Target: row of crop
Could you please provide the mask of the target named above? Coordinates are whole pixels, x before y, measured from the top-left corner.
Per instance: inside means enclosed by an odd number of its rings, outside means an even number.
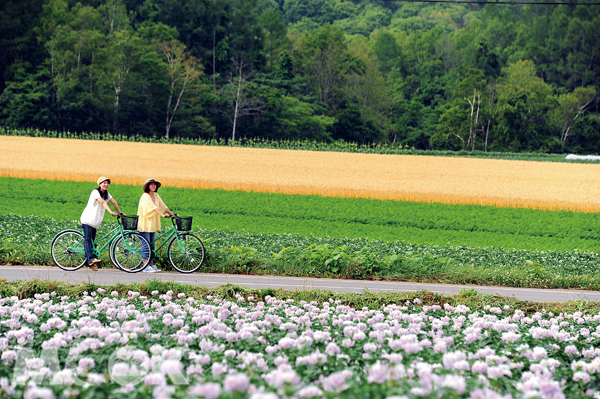
[[[454,205],[346,198],[257,193],[217,190],[201,190],[161,187],[162,197],[172,209],[182,214],[194,216],[196,225],[208,229],[225,229],[261,232],[356,238],[367,237],[390,241],[405,240],[416,244],[457,245],[535,250],[571,251],[575,249],[595,251],[600,243],[600,214],[586,214],[562,211],[548,211],[468,205]],[[68,182],[6,178],[0,178],[0,213],[31,214],[71,220],[78,219],[94,183]],[[141,192],[141,187],[113,184],[110,189],[125,213],[135,213]]]
[[[404,242],[387,242],[375,240],[305,236],[285,234],[243,233],[224,230],[210,230],[196,229],[195,233],[206,243],[207,261],[199,271],[205,272],[283,275],[287,276],[334,277],[361,279],[380,279],[532,287],[600,289],[600,257],[595,252],[556,252],[503,250],[488,248],[416,245]],[[52,238],[61,229],[79,227],[76,221],[57,221],[47,218],[9,214],[0,216],[0,262],[7,263],[52,265],[49,249]],[[168,269],[168,261],[159,253],[159,260],[162,266]],[[111,228],[111,223],[104,223],[99,233]]]
[[[243,138],[234,142],[224,139],[197,139],[181,137],[169,138],[146,137],[140,135],[130,136],[118,134],[91,132],[68,132],[47,131],[35,129],[15,129],[0,127],[0,135],[77,139],[139,142],[215,146],[220,146],[298,150],[344,152],[380,154],[411,155],[440,156],[451,156],[535,161],[596,163],[599,161],[573,160],[566,160],[564,154],[525,153],[488,152],[480,151],[442,151],[419,150],[397,143],[385,143],[359,144],[342,140],[331,142],[319,142],[312,140],[286,140],[278,141],[266,139],[251,139]]]
[[[1,293],[15,291],[0,282],[0,359],[0,394],[2,398],[190,398],[219,399],[336,398],[343,399],[366,398],[579,398],[596,397],[600,379],[599,370],[600,316],[591,312],[569,311],[556,305],[532,313],[508,303],[501,307],[486,304],[474,310],[459,300],[430,305],[432,295],[423,292],[418,295],[392,294],[399,300],[376,308],[372,302],[369,307],[351,307],[330,293],[305,295],[321,301],[285,298],[285,294],[256,291],[257,296],[232,286],[199,295],[188,287],[152,281],[136,286],[101,287],[90,283],[75,288],[63,284],[32,281],[21,286],[20,296],[5,296]],[[378,300],[367,292],[363,297]],[[495,305],[500,301],[487,299]]]

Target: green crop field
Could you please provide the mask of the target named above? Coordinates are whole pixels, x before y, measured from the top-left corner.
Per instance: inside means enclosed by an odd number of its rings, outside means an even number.
[[[206,229],[220,229],[258,233],[313,235],[319,237],[375,239],[388,242],[404,241],[419,245],[486,247],[535,251],[597,251],[600,246],[600,215],[562,211],[558,212],[484,206],[435,204],[346,198],[238,192],[218,190],[200,190],[163,187],[159,192],[170,208],[180,214],[194,216],[194,225]],[[0,178],[0,214],[12,214],[48,216],[58,220],[78,220],[94,184],[88,183]],[[112,185],[110,191],[126,214],[136,214],[142,187],[119,185]]]
[[[576,251],[569,252],[510,250],[461,246],[418,245],[401,241],[390,242],[360,238],[318,237],[311,235],[237,232],[232,230],[195,228],[194,232],[204,241],[207,251],[207,261],[199,271],[208,272],[244,273],[318,277],[373,278],[396,280],[532,287],[600,289],[600,277],[597,272],[600,268],[600,258],[597,253]],[[63,229],[80,227],[76,221],[64,220],[60,221],[45,217],[8,214],[0,214],[0,262],[22,264],[53,265],[49,251],[50,244],[54,235]],[[114,226],[114,220],[102,224],[99,234],[106,232]],[[163,268],[168,269],[168,261],[162,259],[159,252],[159,260]]]
[[[363,278],[530,287],[600,289],[600,258],[598,254],[600,220],[598,214],[589,214],[463,205],[448,205],[360,199],[186,189],[161,187],[161,196],[173,211],[194,217],[194,232],[206,243],[207,261],[200,271],[323,277]],[[52,237],[62,229],[79,227],[78,219],[94,185],[89,183],[0,178],[0,263],[52,265],[49,250]],[[114,184],[110,190],[125,213],[136,214],[141,187]],[[107,215],[99,233],[114,227],[115,220]]]

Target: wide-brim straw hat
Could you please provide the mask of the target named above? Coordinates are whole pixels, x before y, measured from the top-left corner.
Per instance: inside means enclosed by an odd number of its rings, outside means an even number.
[[[151,178],[147,180],[143,187],[143,191],[146,192],[147,192],[147,187],[148,189],[149,184],[153,183],[157,185],[156,189],[158,190],[158,189],[161,185],[161,183],[152,178]]]
[[[99,186],[102,182],[107,181],[108,181],[110,185],[111,181],[110,178],[102,176],[98,178],[97,183]]]

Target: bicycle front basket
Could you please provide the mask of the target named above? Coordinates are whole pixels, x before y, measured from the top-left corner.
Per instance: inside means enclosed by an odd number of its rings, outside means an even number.
[[[121,220],[122,226],[124,230],[137,230],[138,222],[138,217],[137,215],[135,216],[121,216]]]
[[[180,218],[176,218],[176,223],[178,232],[179,231],[187,231],[191,230],[192,224],[192,217],[178,217]]]

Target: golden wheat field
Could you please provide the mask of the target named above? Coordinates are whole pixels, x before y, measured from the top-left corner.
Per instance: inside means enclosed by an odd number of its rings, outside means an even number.
[[[420,156],[362,154],[182,145],[0,136],[0,176],[94,182],[101,174],[110,177],[114,184],[141,185],[149,177],[162,181],[163,185],[204,189],[221,189],[296,194],[314,194],[326,196],[352,197],[465,204],[474,204],[556,210],[571,210],[581,212],[596,212],[600,210],[600,165]]]

